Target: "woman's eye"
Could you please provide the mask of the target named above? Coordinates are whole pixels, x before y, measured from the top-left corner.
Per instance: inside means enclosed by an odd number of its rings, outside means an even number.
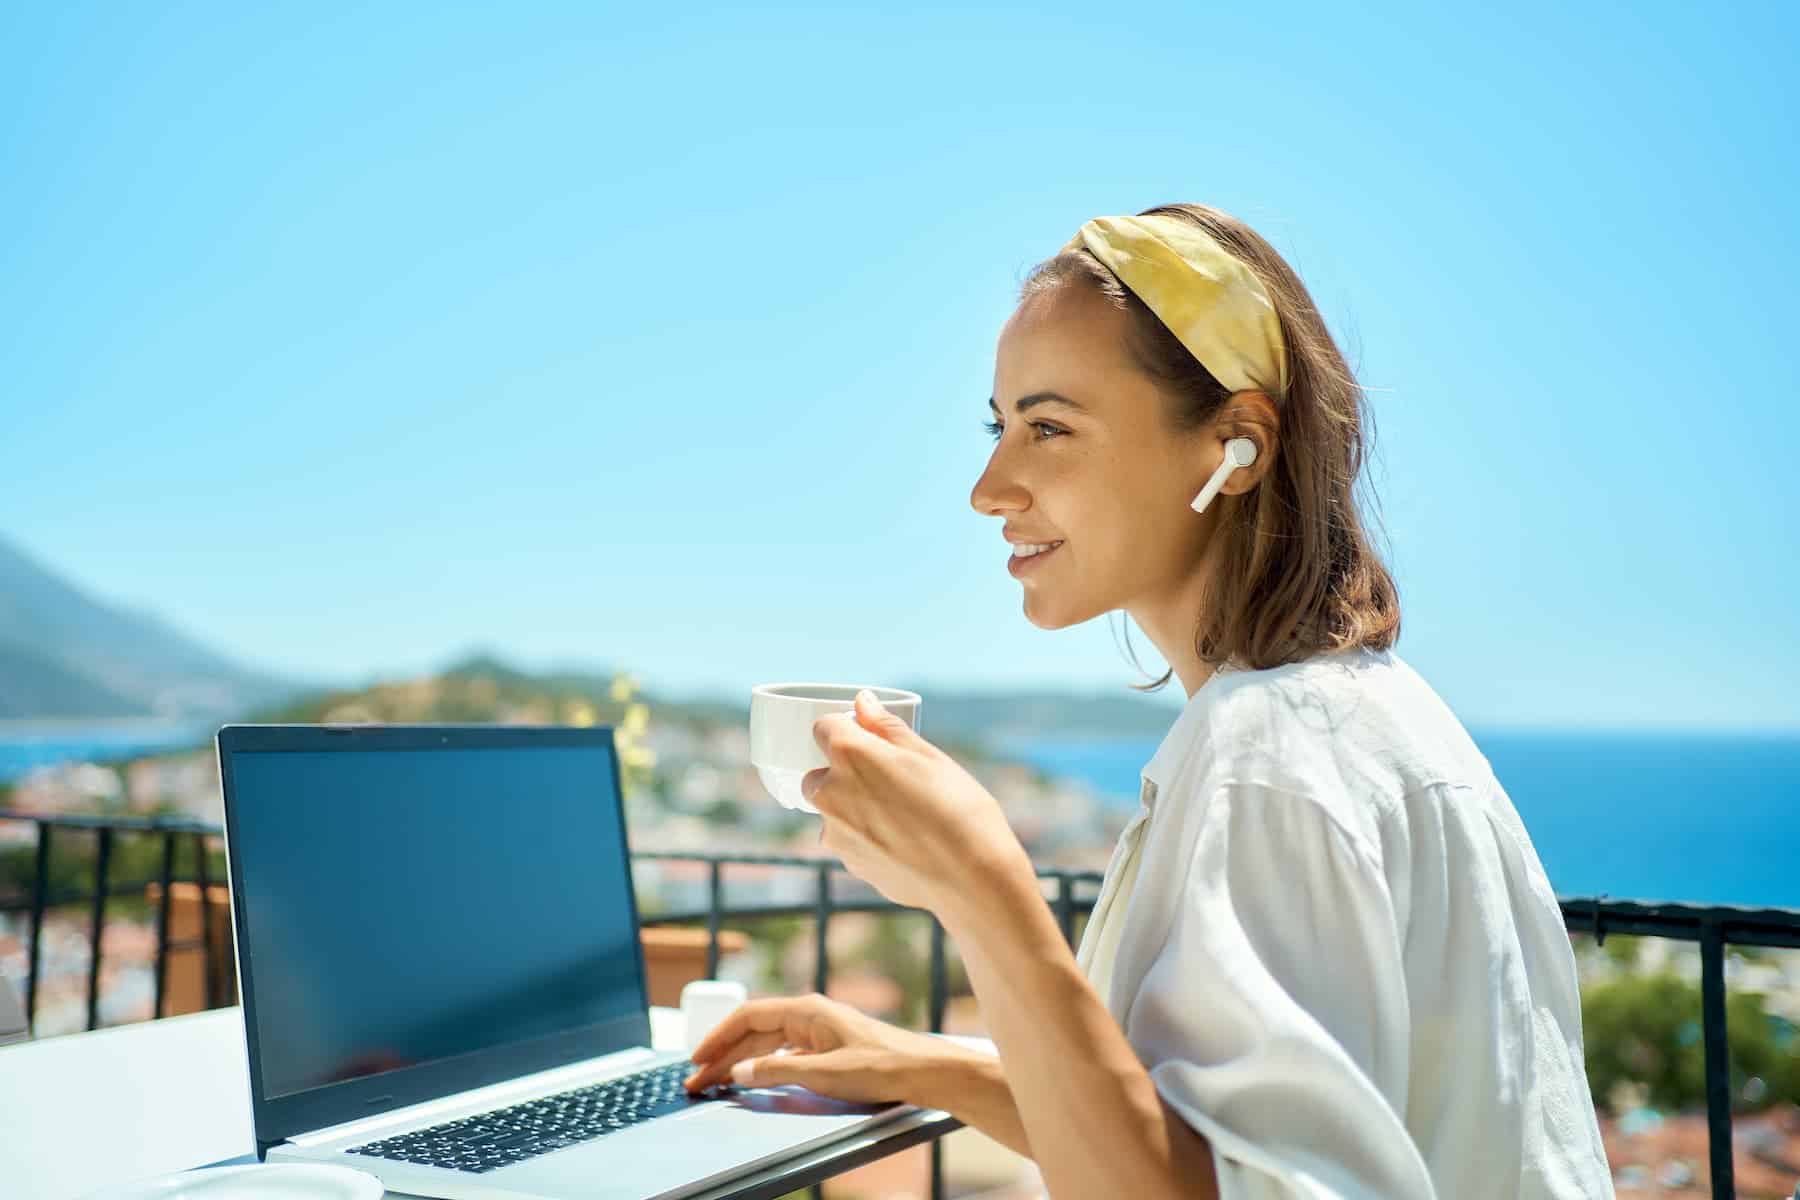
[[[1048,440],[1052,437],[1060,435],[1065,432],[1059,428],[1044,422],[1029,422],[1030,427],[1041,431],[1037,440]],[[1003,425],[995,420],[983,423],[983,428],[997,440],[1003,432]]]

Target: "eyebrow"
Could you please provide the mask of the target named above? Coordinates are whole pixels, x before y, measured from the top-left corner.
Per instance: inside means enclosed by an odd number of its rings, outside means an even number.
[[[1015,406],[1015,411],[1022,412],[1036,405],[1046,403],[1059,403],[1080,412],[1089,412],[1087,408],[1078,402],[1053,391],[1040,391],[1019,399]],[[991,395],[988,402],[991,409],[998,415],[1001,411]]]

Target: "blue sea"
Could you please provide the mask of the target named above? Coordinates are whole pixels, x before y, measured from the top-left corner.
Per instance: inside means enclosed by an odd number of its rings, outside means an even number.
[[[1562,895],[1800,908],[1800,737],[1692,734],[1565,734],[1476,731],[1475,735],[1525,822],[1555,890]],[[97,760],[208,745],[213,727],[140,725],[0,728],[0,784],[17,778],[35,766],[73,758]],[[1079,779],[1124,809],[1137,805],[1140,772],[1161,739],[1033,739],[1008,739],[999,748],[1050,773]]]
[[[106,761],[168,751],[209,747],[217,726],[137,721],[123,721],[109,724],[76,725],[20,722],[0,725],[0,784],[12,782],[35,768],[71,760]]]
[[[1800,908],[1800,736],[1472,732],[1519,812],[1558,895]],[[1108,799],[1130,809],[1138,804],[1139,774],[1161,739],[1016,739],[1003,742],[1003,750],[1048,772],[1083,780]]]

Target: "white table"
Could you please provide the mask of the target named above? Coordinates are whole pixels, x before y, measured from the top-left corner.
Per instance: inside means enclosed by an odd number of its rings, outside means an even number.
[[[250,1088],[241,1008],[233,1007],[0,1047],[0,1194],[8,1200],[71,1200],[104,1188],[254,1153]],[[817,1179],[880,1155],[883,1143],[898,1149],[961,1127],[948,1113],[926,1109],[770,1168],[694,1199],[735,1195],[763,1180],[787,1179],[809,1170]],[[651,1007],[652,1045],[658,1049],[685,1049],[685,1027],[680,1009]]]

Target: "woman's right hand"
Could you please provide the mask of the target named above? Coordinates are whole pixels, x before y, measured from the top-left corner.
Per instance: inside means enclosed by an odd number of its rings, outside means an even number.
[[[712,1030],[690,1055],[699,1068],[684,1082],[691,1094],[728,1081],[747,1087],[798,1084],[826,1096],[853,1102],[904,1102],[914,1080],[934,1062],[954,1055],[956,1048],[935,1038],[880,1022],[843,1003],[815,994],[801,997],[756,999],[741,1005]]]

